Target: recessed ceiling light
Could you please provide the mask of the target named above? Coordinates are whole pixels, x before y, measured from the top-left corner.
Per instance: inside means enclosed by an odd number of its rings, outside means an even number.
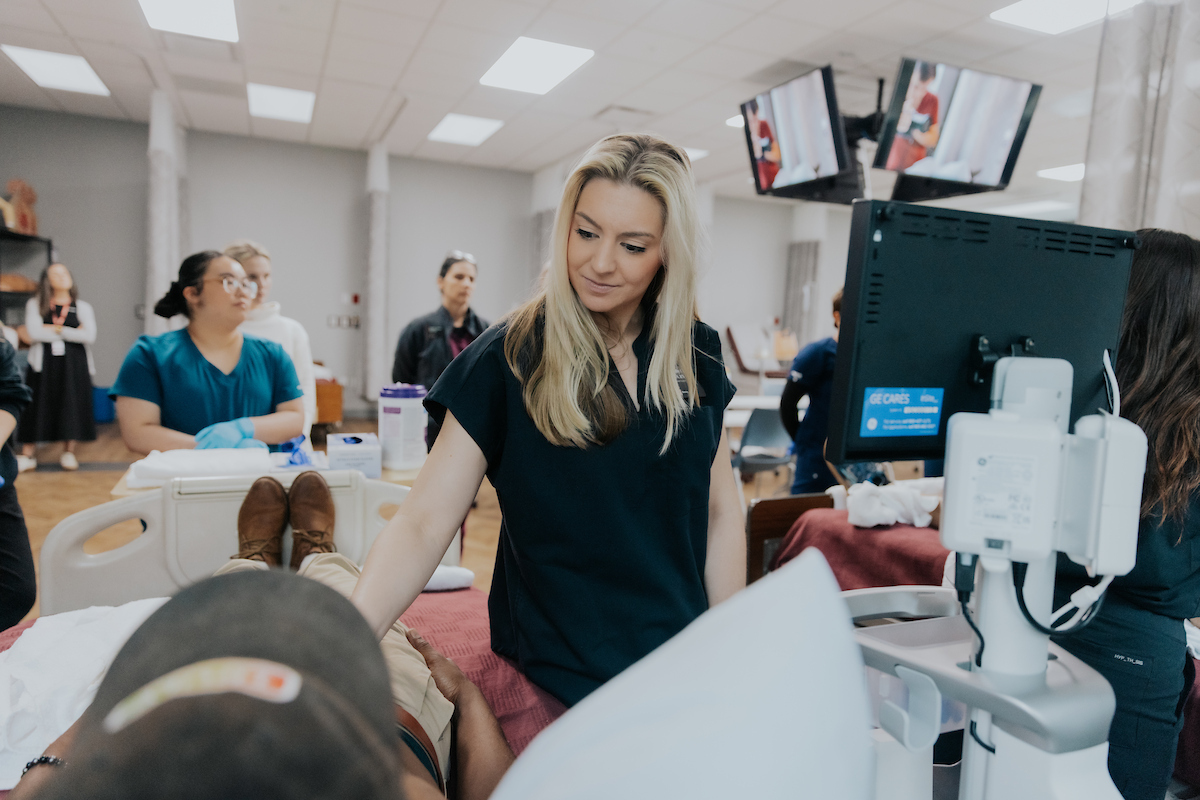
[[[1043,169],[1038,171],[1036,176],[1053,180],[1071,182],[1082,181],[1085,175],[1085,163],[1078,163],[1059,167]]]
[[[305,123],[310,123],[315,102],[315,96],[313,92],[247,82],[247,92],[250,115],[255,117]]]
[[[111,93],[86,60],[81,56],[58,53],[0,44],[0,49],[29,77],[40,87],[106,96]]]
[[[138,0],[150,28],[162,31],[230,42],[239,42],[239,37],[233,0]]]
[[[991,13],[990,18],[997,21],[1047,34],[1060,34],[1101,20],[1108,14],[1115,14],[1137,5],[1142,0],[1022,0]]]
[[[593,50],[575,47],[527,37],[519,37],[480,79],[480,84],[542,95],[546,93],[585,63],[595,54]]]
[[[471,146],[477,146],[485,141],[504,125],[504,121],[452,113],[448,113],[427,136],[427,140]]]
[[[724,122],[728,127],[740,128],[744,127],[744,119],[741,114],[729,118]]]
[[[694,162],[703,159],[709,155],[709,151],[704,149],[690,148],[683,148],[691,161]]]
[[[1072,204],[1062,201],[1042,200],[1003,206],[979,209],[987,213],[1010,216],[1040,218],[1049,218],[1062,221],[1064,212],[1073,212],[1074,208]]]

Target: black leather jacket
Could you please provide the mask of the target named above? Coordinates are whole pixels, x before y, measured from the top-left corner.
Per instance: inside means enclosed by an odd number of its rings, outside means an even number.
[[[453,320],[444,306],[432,313],[413,320],[402,332],[397,345],[392,373],[392,381],[423,385],[428,391],[453,358],[449,339],[453,326]],[[490,324],[468,309],[463,322],[463,327],[474,341]]]

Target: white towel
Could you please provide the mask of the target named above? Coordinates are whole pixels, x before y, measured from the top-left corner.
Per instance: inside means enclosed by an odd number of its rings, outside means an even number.
[[[215,449],[153,451],[146,457],[134,463],[126,481],[130,489],[157,487],[176,477],[204,477],[266,474],[272,470],[273,464],[270,452],[261,448],[213,448]]]
[[[439,564],[423,591],[428,592],[446,591],[466,588],[472,586],[475,576],[474,572],[467,568],[456,566],[448,566]]]
[[[40,618],[22,634],[10,649],[0,654],[0,776],[0,790],[14,787],[26,762],[42,753],[45,748],[75,722],[92,701],[101,680],[117,652],[136,628],[165,602],[167,598],[154,598],[132,602],[116,607],[94,607]]]
[[[851,486],[847,494],[846,507],[848,511],[848,521],[858,527],[886,526],[901,523],[927,528],[932,520],[931,513],[940,501],[936,495],[922,494],[917,487],[907,486],[903,482],[880,486],[864,482]]]

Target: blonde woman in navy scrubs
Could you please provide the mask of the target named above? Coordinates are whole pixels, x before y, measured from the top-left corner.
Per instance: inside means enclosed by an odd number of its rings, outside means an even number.
[[[448,366],[425,402],[431,414],[444,422],[440,435],[407,500],[375,542],[352,598],[380,637],[418,595],[463,519],[485,473],[498,493],[503,519],[489,604],[493,650],[515,661],[530,678],[569,707],[667,640],[707,609],[744,587],[745,555],[741,511],[722,425],[722,414],[734,391],[724,372],[718,334],[696,319],[695,283],[699,232],[690,162],[681,149],[648,135],[616,135],[591,148],[567,181],[555,226],[551,263],[543,289],[533,300],[485,332]]]
[[[109,395],[115,397],[119,427],[127,448],[145,454],[153,450],[261,446],[283,442],[301,435],[304,420],[303,393],[290,357],[277,343],[242,334],[239,328],[257,288],[238,262],[212,250],[190,255],[181,265],[179,276],[153,310],[159,316],[169,318],[181,313],[188,317],[188,327],[156,336],[140,336],[128,353]]]

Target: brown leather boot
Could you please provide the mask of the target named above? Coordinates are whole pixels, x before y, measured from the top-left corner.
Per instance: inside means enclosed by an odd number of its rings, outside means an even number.
[[[276,479],[265,476],[255,481],[247,493],[239,512],[237,521],[239,552],[234,558],[260,560],[271,566],[282,566],[282,533],[288,521],[288,499],[285,489]]]
[[[332,496],[327,484],[318,472],[308,471],[295,478],[288,494],[290,523],[292,527],[293,543],[290,565],[293,570],[298,570],[304,558],[310,554],[334,552],[334,534],[335,510]]]

